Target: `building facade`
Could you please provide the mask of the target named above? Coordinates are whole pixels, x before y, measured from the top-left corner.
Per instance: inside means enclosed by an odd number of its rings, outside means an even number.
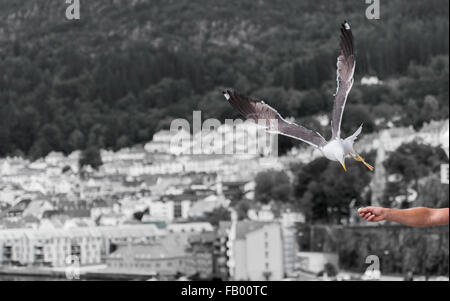
[[[232,275],[234,280],[243,281],[249,280],[251,281],[282,280],[284,277],[283,252],[283,246],[281,225],[275,221],[270,223],[247,221],[239,221],[236,225],[236,231],[235,240],[232,245],[233,249],[231,253],[233,257],[233,271]]]
[[[0,265],[15,265],[38,266],[63,267],[71,264],[70,258],[76,257],[80,265],[92,265],[102,263],[107,256],[115,249],[117,245],[129,242],[151,242],[164,234],[154,225],[125,225],[116,227],[84,227],[64,229],[41,229],[37,230],[29,229],[12,229],[0,231]]]

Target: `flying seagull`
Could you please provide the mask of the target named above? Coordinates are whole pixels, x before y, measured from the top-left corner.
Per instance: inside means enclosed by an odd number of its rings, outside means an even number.
[[[350,136],[344,139],[341,138],[341,123],[347,97],[352,87],[354,81],[353,77],[355,68],[355,59],[353,37],[350,26],[346,20],[341,26],[340,49],[337,61],[337,88],[333,107],[331,127],[332,135],[331,139],[328,141],[317,132],[286,120],[273,108],[264,102],[247,97],[233,91],[227,90],[223,92],[225,97],[235,109],[239,111],[246,119],[252,120],[265,127],[268,132],[276,133],[303,141],[320,150],[323,155],[329,160],[339,162],[346,172],[345,158],[351,156],[357,161],[361,162],[373,172],[374,167],[369,164],[355,151],[353,146],[356,139],[362,130],[362,125]]]

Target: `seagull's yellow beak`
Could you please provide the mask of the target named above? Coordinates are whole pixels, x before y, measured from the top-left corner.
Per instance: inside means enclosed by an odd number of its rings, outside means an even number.
[[[341,164],[345,171],[347,171],[345,163],[341,163]]]

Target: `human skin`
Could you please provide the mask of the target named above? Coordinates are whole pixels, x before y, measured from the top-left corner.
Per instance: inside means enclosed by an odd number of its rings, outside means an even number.
[[[386,220],[399,223],[405,225],[415,227],[424,227],[445,225],[449,225],[449,208],[434,209],[422,207],[419,207],[407,209],[395,209],[371,206],[371,207],[357,209],[361,218],[371,222],[377,222]]]

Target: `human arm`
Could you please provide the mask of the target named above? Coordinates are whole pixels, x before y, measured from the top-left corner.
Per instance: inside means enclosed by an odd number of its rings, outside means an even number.
[[[383,220],[387,220],[414,227],[425,227],[443,225],[449,225],[449,208],[433,209],[423,207],[419,207],[407,209],[394,209],[379,207],[368,207],[358,210],[360,217],[368,221],[374,222],[378,222]]]

